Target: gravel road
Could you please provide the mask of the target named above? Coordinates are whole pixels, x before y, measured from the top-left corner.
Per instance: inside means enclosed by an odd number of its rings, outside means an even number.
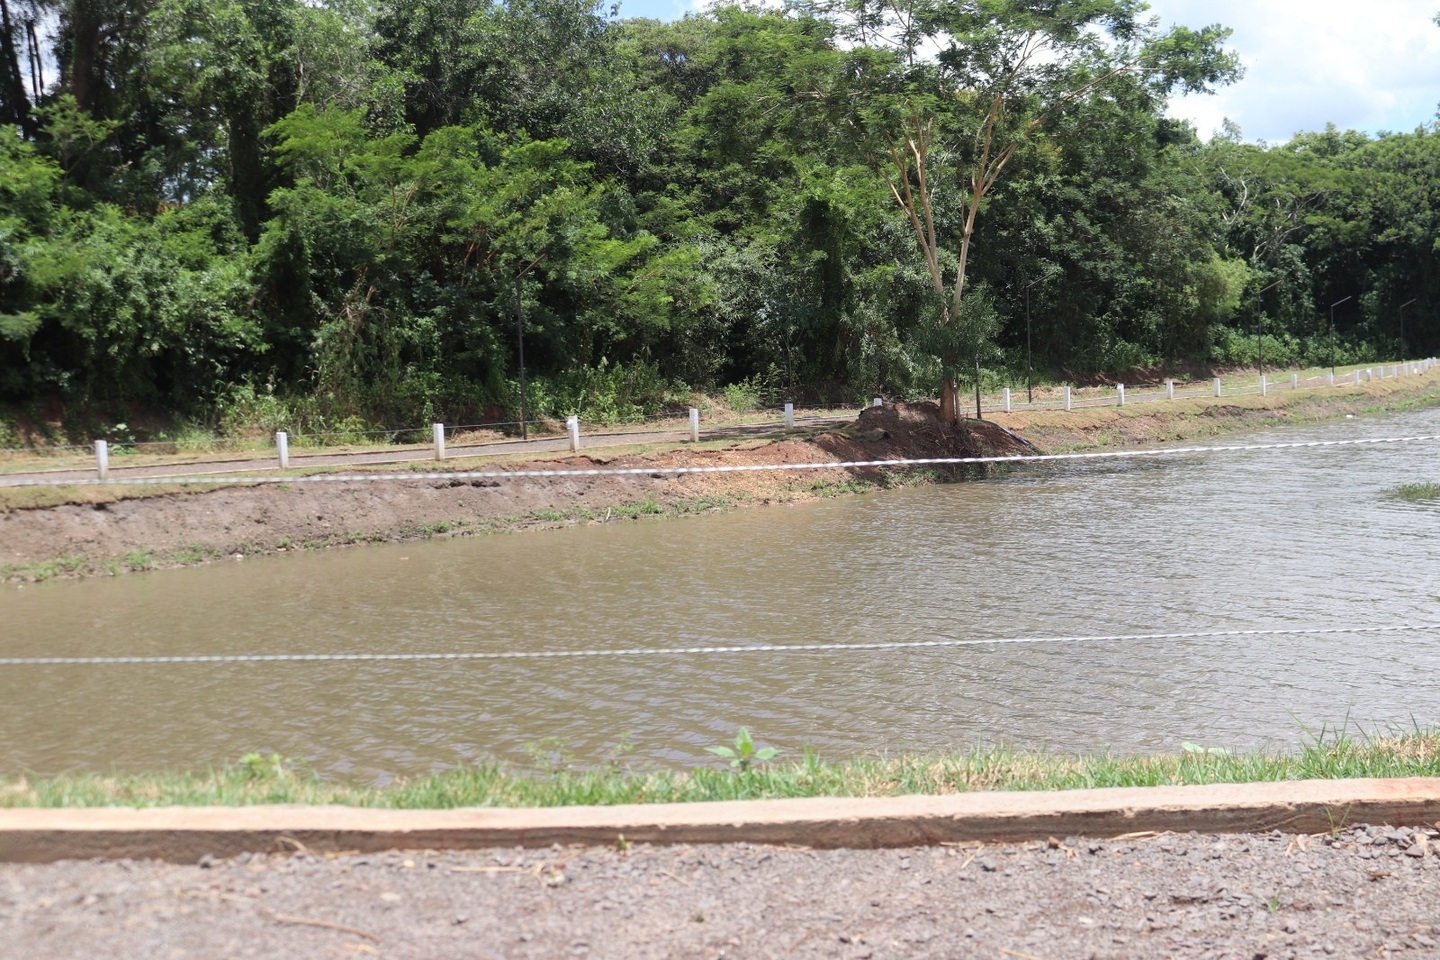
[[[1136,958],[1440,957],[1440,831],[1358,826],[1334,836],[1165,834],[1106,840],[1076,838],[1018,845],[969,845],[881,850],[804,850],[747,845],[390,853],[377,855],[250,855],[183,866],[150,861],[72,861],[46,865],[0,864],[0,956],[7,958],[389,958],[901,957]]]

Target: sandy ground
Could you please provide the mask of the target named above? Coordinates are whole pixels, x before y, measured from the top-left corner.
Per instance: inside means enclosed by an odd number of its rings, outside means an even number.
[[[747,845],[390,853],[364,856],[249,855],[182,866],[146,861],[73,861],[41,866],[0,864],[0,957],[13,958],[387,957],[392,958],[762,958],[1207,958],[1440,957],[1440,831],[1360,826],[1330,836],[1165,834],[1112,840],[1058,839],[1024,845],[965,845],[883,850],[802,850]]]

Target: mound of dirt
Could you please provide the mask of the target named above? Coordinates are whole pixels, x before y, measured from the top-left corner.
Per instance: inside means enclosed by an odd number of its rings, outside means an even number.
[[[942,422],[938,404],[927,401],[913,404],[897,403],[864,409],[854,425],[834,434],[824,434],[813,439],[812,443],[846,460],[1011,456],[1038,452],[1032,445],[998,424],[984,420],[967,420],[957,426]]]

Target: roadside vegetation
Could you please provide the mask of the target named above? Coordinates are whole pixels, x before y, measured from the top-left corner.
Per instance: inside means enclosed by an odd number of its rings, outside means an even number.
[[[1418,731],[1407,734],[1370,737],[1321,733],[1296,752],[1237,752],[1185,743],[1179,753],[1148,755],[1066,755],[995,747],[939,756],[909,755],[828,761],[807,750],[801,757],[775,757],[768,747],[745,749],[749,735],[726,747],[711,750],[719,756],[714,767],[686,771],[632,770],[620,754],[602,769],[580,769],[562,764],[539,764],[533,770],[492,763],[371,787],[327,781],[282,756],[253,754],[220,768],[202,772],[117,775],[76,774],[57,777],[0,779],[0,807],[143,807],[173,805],[334,804],[379,808],[438,809],[473,806],[538,807],[813,797],[874,797],[983,791],[1021,791],[1325,779],[1440,776],[1440,731]]]

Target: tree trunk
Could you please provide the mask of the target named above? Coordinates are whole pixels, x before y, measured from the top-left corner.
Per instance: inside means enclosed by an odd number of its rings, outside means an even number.
[[[82,0],[74,5],[70,26],[71,42],[68,85],[69,91],[82,109],[93,114],[97,83],[96,73],[100,59],[101,35],[103,24],[98,0]]]
[[[11,17],[8,0],[0,0],[0,75],[0,84],[4,84],[0,96],[0,103],[6,107],[5,114],[0,120],[21,127],[26,137],[33,139],[34,130],[30,112],[30,103],[24,87],[15,32],[15,25]]]
[[[959,426],[963,418],[960,409],[960,400],[961,396],[956,379],[951,375],[947,375],[943,381],[940,402],[940,418],[942,423]]]

